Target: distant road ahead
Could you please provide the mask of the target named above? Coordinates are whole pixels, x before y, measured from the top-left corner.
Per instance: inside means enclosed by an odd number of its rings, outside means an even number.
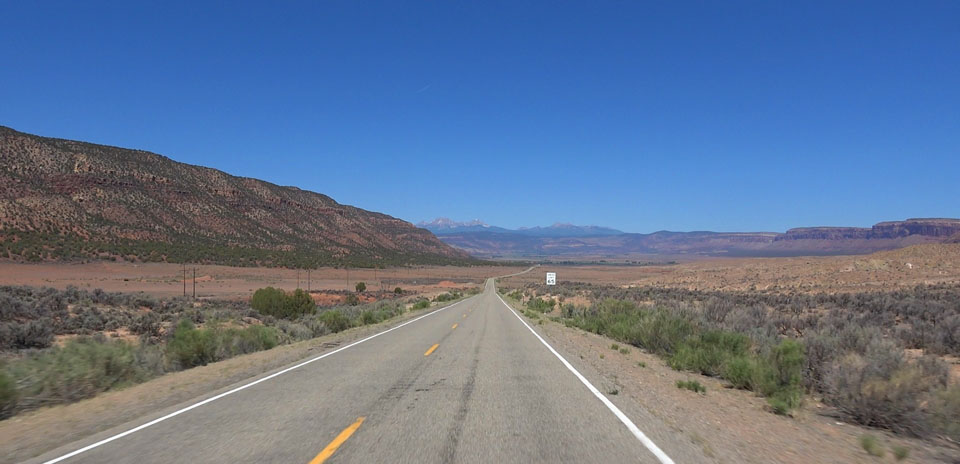
[[[104,463],[237,462],[315,463],[468,462],[524,463],[543,462],[671,462],[669,457],[643,434],[646,425],[632,422],[553,351],[497,295],[490,280],[481,294],[336,351],[247,387],[239,389],[163,420],[163,412],[41,456],[37,462],[69,456],[62,462]]]

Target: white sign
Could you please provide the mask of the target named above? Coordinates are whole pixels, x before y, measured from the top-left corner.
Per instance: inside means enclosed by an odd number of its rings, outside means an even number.
[[[556,285],[556,273],[552,272],[548,272],[547,274],[546,272],[546,285]]]

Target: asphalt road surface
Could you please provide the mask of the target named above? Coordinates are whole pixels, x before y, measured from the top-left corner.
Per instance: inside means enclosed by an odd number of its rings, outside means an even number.
[[[426,463],[471,462],[521,463],[540,462],[673,462],[678,448],[689,462],[688,447],[673,443],[665,450],[647,437],[669,435],[662,424],[631,419],[593,386],[597,379],[587,379],[500,300],[491,280],[479,295],[272,374],[230,387],[222,392],[60,448],[37,458],[34,462],[133,463],[139,464],[181,462],[383,463],[392,462]],[[649,436],[651,426],[662,429]]]

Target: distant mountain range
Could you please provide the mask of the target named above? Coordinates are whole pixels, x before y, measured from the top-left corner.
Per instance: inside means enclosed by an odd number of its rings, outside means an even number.
[[[26,134],[0,126],[0,258],[34,261],[96,258],[253,265],[311,267],[322,265],[454,264],[476,262],[469,255],[438,240],[433,234],[394,217],[342,204],[325,195],[250,178],[238,177],[214,169],[180,163],[155,153]]]
[[[533,237],[552,237],[556,238],[571,237],[587,237],[621,235],[625,232],[610,228],[595,226],[581,226],[563,223],[557,223],[547,227],[536,227],[512,229],[508,229],[489,225],[479,220],[464,222],[457,222],[447,218],[438,218],[432,221],[416,223],[416,226],[429,230],[438,236],[477,232],[487,232],[519,235]]]
[[[663,231],[647,234],[627,233],[604,227],[557,224],[553,226],[514,230],[491,226],[478,221],[458,223],[445,218],[417,225],[433,231],[444,242],[478,257],[492,258],[581,257],[612,257],[632,255],[653,255],[668,256],[691,255],[718,256],[785,256],[859,254],[898,248],[921,243],[960,241],[960,219],[934,218],[923,218],[879,223],[870,228],[844,227],[809,227],[790,229],[784,233],[770,232],[677,232]]]

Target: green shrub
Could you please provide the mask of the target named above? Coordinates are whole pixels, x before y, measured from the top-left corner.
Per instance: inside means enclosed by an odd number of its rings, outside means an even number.
[[[803,399],[802,374],[805,363],[802,344],[795,340],[785,339],[775,346],[767,359],[760,359],[755,370],[754,390],[768,397],[768,402],[776,414],[785,414],[801,405]]]
[[[538,297],[534,297],[527,302],[526,307],[531,310],[536,311],[543,313],[550,312],[554,307],[556,303],[554,300],[550,299],[545,300]]]
[[[885,453],[879,442],[875,436],[869,435],[862,435],[860,438],[860,443],[863,449],[869,454],[876,457],[883,457]]]
[[[689,380],[687,381],[679,380],[675,383],[678,388],[685,389],[698,393],[706,393],[706,388],[696,380]]]
[[[168,358],[177,364],[180,368],[185,369],[197,366],[205,365],[216,360],[217,354],[217,342],[212,331],[197,329],[190,320],[182,319],[174,330],[173,335],[166,345]]]
[[[417,310],[429,308],[431,304],[429,300],[425,299],[419,299],[412,307],[412,309]]]
[[[261,313],[266,314],[273,315],[282,311],[285,303],[286,295],[283,290],[271,287],[266,287],[256,290],[251,299],[251,307]]]
[[[462,297],[462,294],[458,292],[447,292],[437,295],[434,299],[434,301],[439,302],[453,301]]]
[[[357,293],[361,293],[365,291],[367,287],[365,283],[363,282],[359,282],[355,285],[355,289]]]
[[[316,313],[316,304],[310,295],[305,291],[301,289],[296,289],[291,293],[286,295],[284,310],[284,315],[275,317],[282,317],[290,319],[294,319],[303,315]]]
[[[782,399],[781,398],[769,397],[767,401],[771,411],[778,415],[788,415],[792,408],[789,402]]]
[[[909,457],[910,450],[906,447],[901,445],[893,445],[891,448],[895,457],[896,461],[901,461]]]
[[[728,360],[724,367],[722,377],[731,383],[734,388],[749,390],[754,390],[756,387],[756,374],[757,369],[756,362],[752,357],[744,356],[738,356]]]
[[[294,319],[306,314],[313,314],[316,309],[316,305],[311,296],[303,290],[297,289],[290,293],[271,287],[266,287],[256,291],[251,299],[251,306],[256,310],[262,314],[273,316],[279,318]]]
[[[404,293],[403,289],[401,287],[397,287],[394,289],[394,293],[398,295],[400,295]]]
[[[167,354],[170,360],[176,363],[177,367],[184,369],[203,365],[235,356],[273,348],[279,344],[278,328],[255,325],[244,328],[234,328],[224,329],[218,328],[198,329],[188,320],[184,319],[180,321],[166,347]]]
[[[960,442],[960,408],[960,385],[953,385],[953,386],[939,390],[934,393],[930,410],[932,414],[931,420],[933,429],[938,433],[950,438],[955,442]]]
[[[7,373],[16,381],[18,392],[17,410],[25,410],[47,405],[70,402],[92,397],[98,393],[132,384],[146,379],[150,375],[137,365],[134,346],[126,342],[110,340],[102,337],[82,337],[71,340],[61,348],[52,348],[12,362],[7,366]]]
[[[18,395],[14,381],[5,371],[5,366],[0,366],[0,419],[3,419],[13,415],[16,408]]]
[[[710,331],[701,335],[690,337],[679,345],[667,363],[673,368],[680,370],[689,370],[711,376],[719,376],[723,371],[724,365],[731,359],[745,356],[750,345],[749,339],[744,335],[720,331]]]
[[[677,345],[694,333],[694,326],[684,318],[672,315],[664,310],[659,310],[645,316],[639,328],[639,343],[631,343],[645,348],[655,353],[666,354],[673,353]]]
[[[350,319],[343,313],[339,310],[329,310],[323,312],[319,315],[319,319],[323,322],[330,331],[336,333],[347,329],[352,326]]]
[[[592,309],[574,317],[569,324],[591,332],[611,337],[616,340],[638,346],[659,354],[671,354],[677,345],[694,333],[694,327],[687,319],[673,315],[664,310],[643,311],[637,308],[633,303],[611,299],[606,299]]]
[[[803,392],[800,388],[788,387],[784,387],[773,392],[767,399],[768,404],[771,408],[773,412],[779,415],[784,415],[788,414],[793,410],[797,408],[802,404]]]
[[[235,356],[274,348],[279,344],[278,337],[278,328],[253,325],[245,328],[216,329],[209,329],[213,334],[217,347],[216,360],[222,360]]]

